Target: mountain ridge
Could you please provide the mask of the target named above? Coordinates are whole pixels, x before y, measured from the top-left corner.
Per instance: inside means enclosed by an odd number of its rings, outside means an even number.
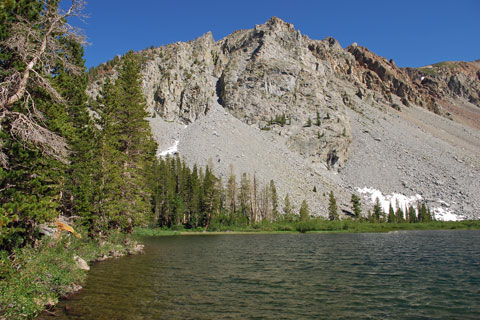
[[[279,18],[274,17],[252,29],[239,30],[216,42],[210,32],[196,39],[138,52],[143,62],[143,89],[149,108],[157,117],[149,119],[162,151],[177,141],[178,151],[188,162],[203,165],[213,162],[217,172],[226,181],[233,165],[238,177],[243,172],[258,174],[260,181],[279,180],[279,193],[283,197],[288,193],[295,196],[297,205],[304,197],[317,214],[325,215],[327,199],[324,194],[334,190],[344,211],[349,209],[349,195],[364,187],[371,187],[388,193],[419,194],[433,206],[469,217],[479,216],[480,200],[474,189],[478,187],[480,148],[480,108],[478,104],[479,82],[476,78],[476,62],[432,65],[432,70],[397,67],[393,60],[387,60],[354,43],[345,49],[334,39],[313,40]],[[287,166],[279,170],[267,162],[270,158]],[[229,133],[219,122],[228,122],[237,135]],[[294,184],[285,172],[300,177]],[[94,82],[90,90],[92,97],[98,93]],[[249,153],[248,144],[256,153]],[[314,187],[321,192],[313,193]],[[364,205],[370,205],[366,198]]]

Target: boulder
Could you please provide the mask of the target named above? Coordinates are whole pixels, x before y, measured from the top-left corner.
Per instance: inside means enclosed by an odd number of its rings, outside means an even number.
[[[90,269],[90,268],[85,260],[80,257],[76,256],[74,256],[74,260],[76,264],[77,267],[82,270],[89,271]]]

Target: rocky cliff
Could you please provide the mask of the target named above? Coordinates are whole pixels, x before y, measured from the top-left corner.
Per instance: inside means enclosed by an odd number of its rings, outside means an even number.
[[[480,64],[479,60],[472,62],[444,62],[419,68],[398,68],[393,60],[387,60],[354,43],[346,49],[356,58],[356,67],[354,71],[355,78],[359,81],[368,89],[381,92],[385,100],[391,103],[393,107],[400,109],[402,105],[407,107],[414,103],[436,113],[480,129],[480,122],[477,113],[459,109],[454,107],[463,101],[469,102],[470,106],[480,107]],[[401,105],[393,103],[392,95],[401,99]]]
[[[146,95],[149,103],[163,119],[190,124],[213,108],[212,104],[217,102],[237,118],[248,124],[286,136],[290,147],[305,156],[323,163],[332,168],[343,166],[348,156],[351,132],[339,86],[336,80],[336,72],[346,72],[355,62],[351,55],[344,51],[334,39],[315,41],[303,36],[289,24],[277,18],[273,18],[266,23],[249,30],[239,31],[215,43],[210,33],[188,43],[179,43],[156,49],[155,58],[147,62],[144,70]]]
[[[226,178],[233,167],[238,176],[243,172],[255,174],[260,181],[276,180],[281,196],[290,193],[299,204],[305,198],[316,214],[325,215],[328,191],[334,190],[343,208],[347,208],[351,193],[363,187],[371,187],[386,193],[418,195],[441,210],[467,216],[477,216],[480,211],[480,151],[479,62],[451,62],[432,65],[417,69],[396,67],[394,61],[383,58],[356,44],[343,49],[335,39],[313,40],[302,34],[291,25],[275,17],[249,30],[239,30],[216,42],[211,33],[189,42],[182,42],[138,52],[143,62],[143,88],[150,109],[155,116],[150,120],[161,150],[174,146],[188,162],[214,165],[216,172]],[[91,95],[95,96],[102,79],[91,84]]]

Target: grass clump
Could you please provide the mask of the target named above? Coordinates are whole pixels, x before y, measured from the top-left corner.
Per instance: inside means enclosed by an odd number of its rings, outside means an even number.
[[[420,71],[424,73],[432,76],[436,76],[437,74],[437,73],[433,68],[427,67],[423,67],[419,68]]]

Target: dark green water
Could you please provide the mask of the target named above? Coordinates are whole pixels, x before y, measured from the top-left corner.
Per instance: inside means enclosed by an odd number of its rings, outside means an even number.
[[[381,234],[303,234],[186,236],[145,238],[146,254],[93,264],[83,291],[69,300],[60,303],[56,312],[60,319],[480,319],[480,231],[412,231]],[[43,315],[44,319],[52,319],[52,316]]]

